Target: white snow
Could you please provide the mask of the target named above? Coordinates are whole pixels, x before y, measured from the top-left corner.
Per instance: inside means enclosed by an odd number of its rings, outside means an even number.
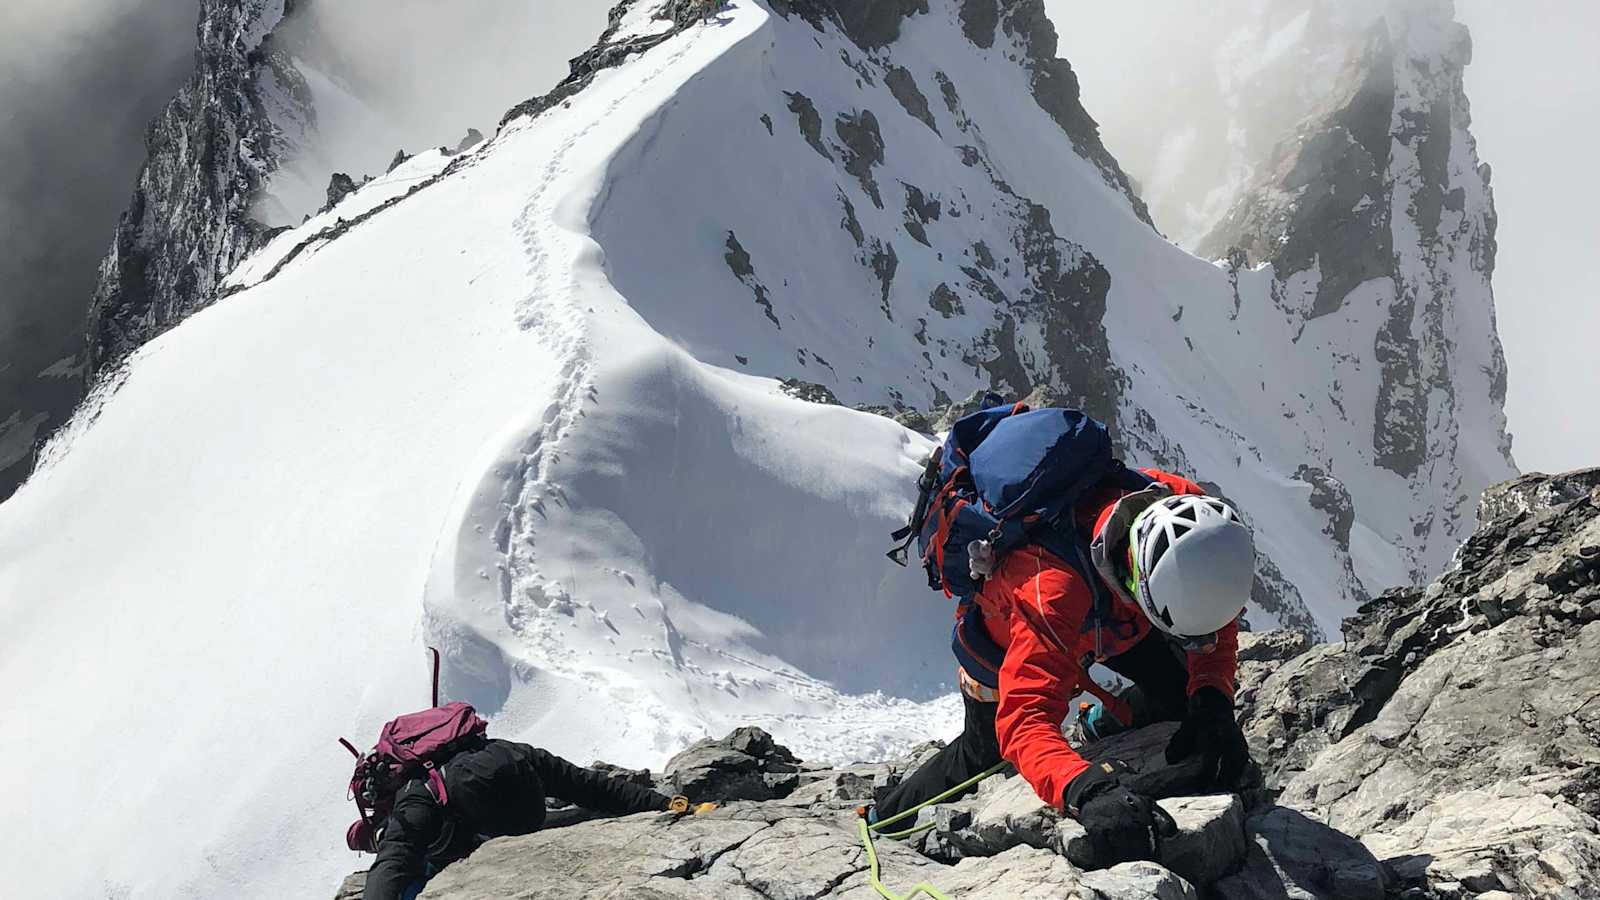
[[[1017,202],[955,149],[977,144],[1011,190],[1048,208],[1057,234],[1081,244],[1113,273],[1105,327],[1129,386],[1118,412],[1141,464],[1161,454],[1187,473],[1221,484],[1325,627],[1349,610],[1353,588],[1399,571],[1418,495],[1370,461],[1375,368],[1362,354],[1382,320],[1382,283],[1362,287],[1340,312],[1296,328],[1314,282],[1275,297],[1270,269],[1239,272],[1237,292],[1222,269],[1187,255],[1144,224],[1031,98],[1007,37],[981,52],[963,38],[954,3],[931,3],[887,52],[927,93],[940,133],[901,110],[884,85],[842,67],[841,50],[870,68],[844,37],[741,0],[722,16],[604,72],[569,103],[509,125],[456,167],[428,153],[379,178],[246,261],[228,282],[242,290],[144,347],[47,448],[44,466],[0,511],[0,675],[15,699],[0,727],[14,779],[5,801],[30,827],[8,837],[17,866],[6,888],[26,897],[321,896],[363,861],[342,848],[349,760],[334,738],[370,743],[384,719],[424,704],[421,646],[444,649],[446,695],[476,703],[499,735],[536,742],[575,759],[657,766],[693,738],[759,723],[807,759],[877,758],[958,728],[946,600],[882,558],[930,441],[884,418],[782,396],[775,377],[824,383],[845,403],[930,405],[937,389],[961,398],[990,379],[960,357],[1001,310],[972,295],[965,316],[941,317],[927,307],[934,286],[958,279],[978,240],[995,250],[997,287],[1016,298],[1027,283],[1011,244]],[[1328,457],[1357,500],[1356,554],[1337,553],[1296,466]],[[879,119],[886,160],[873,171],[883,208],[843,169],[833,119],[865,108]],[[842,198],[899,262],[888,299],[842,222]],[[922,245],[904,233],[906,184],[936,193],[943,211]],[[802,140],[784,91],[803,91],[821,113],[830,161]],[[729,231],[748,253],[777,324],[728,268]],[[944,108],[935,71],[959,89],[963,117]],[[1043,353],[1036,322],[1020,322],[1019,352]],[[377,210],[333,240],[313,239],[327,225]]]
[[[923,440],[882,418],[781,398],[769,382],[705,368],[647,329],[608,286],[583,222],[611,155],[690,76],[763,25],[764,15],[746,6],[727,28],[702,30],[601,77],[581,102],[503,132],[495,151],[291,264],[270,280],[203,312],[135,354],[121,389],[89,406],[41,471],[0,510],[0,676],[18,688],[0,730],[15,772],[5,805],[30,824],[10,837],[13,854],[31,863],[10,873],[6,891],[29,897],[318,896],[361,861],[342,847],[349,760],[333,739],[371,741],[384,718],[425,703],[419,652],[425,636],[444,641],[449,690],[484,703],[496,733],[537,742],[583,761],[599,751],[620,762],[656,764],[696,736],[758,721],[810,756],[878,755],[951,730],[957,711],[943,696],[951,679],[945,607],[910,573],[880,563],[887,532],[903,514]],[[494,516],[506,447],[536,456],[529,490],[547,490],[551,530],[519,535],[518,606],[506,607],[474,516]],[[782,657],[785,653],[843,681],[859,667],[850,698]],[[894,693],[867,691],[871,673],[891,673]],[[498,705],[482,685],[498,676],[509,690]],[[629,347],[599,367],[592,347]]]

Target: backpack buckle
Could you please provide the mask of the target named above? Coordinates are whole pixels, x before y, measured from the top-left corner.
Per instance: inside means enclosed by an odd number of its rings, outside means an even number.
[[[997,563],[995,550],[992,541],[994,536],[991,532],[991,540],[975,540],[968,543],[966,549],[968,557],[969,576],[975,581],[982,579],[993,573]]]

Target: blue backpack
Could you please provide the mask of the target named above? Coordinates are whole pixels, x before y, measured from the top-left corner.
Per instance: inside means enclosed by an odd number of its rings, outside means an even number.
[[[907,525],[892,535],[900,544],[888,553],[889,559],[906,566],[909,546],[915,541],[931,588],[957,600],[957,621],[952,633],[952,648],[968,675],[994,689],[1005,650],[994,643],[983,626],[981,609],[971,600],[1008,552],[1027,543],[1038,544],[1075,568],[1094,593],[1094,610],[1105,609],[1110,601],[1089,560],[1088,539],[1075,524],[1074,506],[1089,490],[1109,480],[1132,491],[1149,485],[1150,478],[1125,467],[1114,455],[1107,427],[1079,410],[1052,408],[1030,411],[1024,403],[1006,404],[993,394],[986,396],[984,409],[956,421],[941,449],[931,456],[919,481],[919,500]]]

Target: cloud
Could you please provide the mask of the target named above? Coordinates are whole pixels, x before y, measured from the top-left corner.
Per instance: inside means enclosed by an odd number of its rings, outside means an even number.
[[[439,0],[316,0],[281,28],[274,39],[293,54],[311,86],[318,115],[316,135],[273,191],[293,221],[321,204],[329,175],[337,171],[357,176],[382,173],[397,149],[411,152],[442,145],[454,146],[470,126],[490,135],[505,111],[521,101],[545,92],[568,73],[568,59],[590,46],[606,24],[607,3],[512,0],[475,0],[448,4]]]
[[[0,358],[12,364],[0,378],[0,416],[18,407],[13,394],[19,383],[55,359],[76,349],[98,259],[108,246],[118,213],[125,204],[144,154],[144,126],[192,67],[196,0],[8,0],[0,9],[0,230],[7,244],[0,256]]]

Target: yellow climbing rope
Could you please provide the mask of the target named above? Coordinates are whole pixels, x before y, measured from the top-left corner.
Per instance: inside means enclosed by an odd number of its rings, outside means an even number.
[[[910,892],[902,896],[893,893],[880,881],[880,866],[871,835],[890,825],[915,815],[925,808],[963,792],[1006,767],[1008,763],[1002,761],[971,778],[919,804],[890,817],[874,823],[868,823],[866,807],[858,808],[858,831],[869,862],[869,876],[871,885],[884,900],[912,900],[920,895],[936,900],[952,900],[926,881],[913,886]],[[936,823],[927,824],[895,832],[881,832],[880,837],[895,839],[908,837],[933,828]]]

